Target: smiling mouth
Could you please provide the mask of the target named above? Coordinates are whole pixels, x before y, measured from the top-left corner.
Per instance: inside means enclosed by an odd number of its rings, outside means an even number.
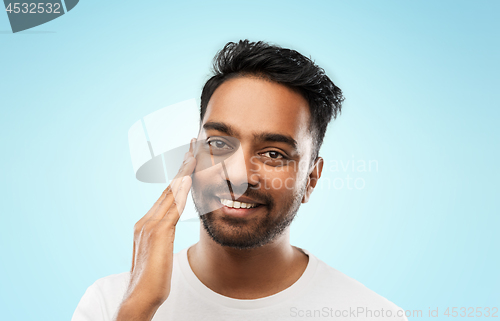
[[[259,206],[263,204],[253,203],[248,203],[220,198],[219,200],[221,204],[229,208],[244,209],[254,208]]]

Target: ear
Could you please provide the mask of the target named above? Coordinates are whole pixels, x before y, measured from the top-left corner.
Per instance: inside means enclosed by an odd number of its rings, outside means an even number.
[[[307,203],[316,185],[318,180],[321,176],[323,165],[323,160],[321,157],[317,157],[314,163],[314,164],[310,170],[307,181],[307,184],[306,191],[303,197],[302,202],[303,203]]]

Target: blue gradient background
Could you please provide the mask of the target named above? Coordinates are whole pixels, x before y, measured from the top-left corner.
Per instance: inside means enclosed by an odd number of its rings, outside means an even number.
[[[343,114],[331,125],[321,152],[326,161],[377,160],[379,169],[366,172],[326,169],[322,178],[361,178],[366,183],[364,189],[319,188],[292,225],[292,244],[306,248],[321,259],[405,309],[424,311],[438,307],[441,316],[446,307],[499,307],[499,161],[499,21],[500,5],[499,1],[258,1],[246,2],[96,1],[86,0],[60,18],[20,34],[11,34],[6,12],[0,14],[0,42],[1,220],[0,309],[3,320],[69,320],[85,289],[98,278],[130,269],[133,225],[148,210],[165,186],[136,182],[129,154],[127,132],[131,125],[145,115],[173,103],[198,96],[208,76],[212,57],[226,42],[240,39],[265,40],[296,49],[314,59],[343,90],[346,98]],[[178,225],[175,247],[177,251],[198,241],[199,224],[184,222]]]

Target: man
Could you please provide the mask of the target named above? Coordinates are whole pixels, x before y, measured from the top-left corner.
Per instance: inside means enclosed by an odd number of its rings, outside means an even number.
[[[292,246],[289,241],[289,227],[301,204],[308,201],[322,172],[323,160],[318,154],[328,123],[340,113],[343,99],[342,93],[317,65],[297,52],[260,42],[253,43],[246,40],[227,44],[214,58],[214,76],[207,81],[201,95],[201,125],[197,139],[193,139],[179,173],[150,210],[135,226],[132,270],[128,272],[102,278],[88,288],[73,316],[73,321],[108,320],[278,320],[339,318],[344,319],[380,319],[405,320],[402,311],[393,304],[352,279],[330,267],[306,250]],[[199,242],[174,255],[173,246],[176,224],[183,210],[190,188],[201,223]]]

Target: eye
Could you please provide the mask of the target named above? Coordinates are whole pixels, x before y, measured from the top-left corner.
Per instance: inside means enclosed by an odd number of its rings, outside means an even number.
[[[275,151],[268,151],[261,154],[269,158],[274,159],[282,159],[286,158],[280,153]]]
[[[212,139],[207,142],[212,148],[220,150],[228,150],[232,149],[227,143],[221,140],[217,139]]]

